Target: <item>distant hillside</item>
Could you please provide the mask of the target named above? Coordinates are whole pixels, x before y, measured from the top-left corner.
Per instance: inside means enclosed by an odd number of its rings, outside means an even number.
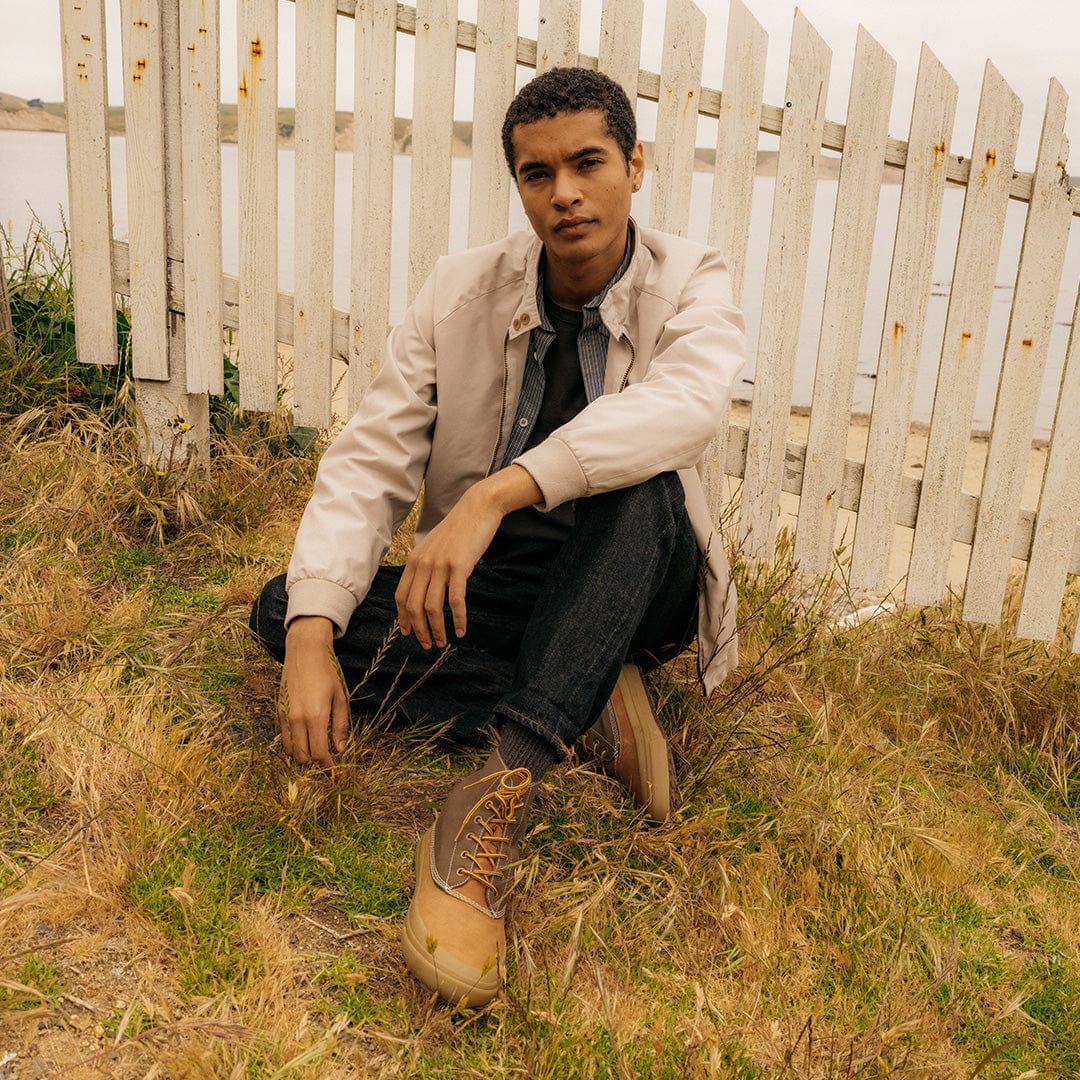
[[[26,100],[10,94],[0,93],[0,130],[57,131],[65,131],[64,107],[62,103],[46,103],[32,108]]]
[[[33,108],[26,100],[10,94],[0,93],[0,130],[65,131],[65,110],[62,102],[49,102]],[[467,157],[471,154],[472,138],[472,122],[455,120],[452,147],[454,157]],[[352,149],[353,113],[338,110],[335,121],[335,143],[338,150]],[[234,144],[237,140],[237,105],[223,103],[220,108],[221,142]],[[295,109],[282,107],[278,112],[278,146],[289,147],[294,146]],[[411,153],[411,118],[395,118],[394,142],[396,154]],[[765,176],[776,176],[777,152],[762,150],[757,155],[757,174]],[[713,171],[715,159],[715,148],[698,147],[695,156],[694,171]],[[108,108],[108,124],[111,134],[123,134],[125,130],[124,110],[121,105]],[[839,171],[839,157],[823,156],[819,164],[819,178],[836,179]],[[883,181],[897,181],[902,175],[897,169],[883,169]],[[652,143],[645,143],[647,165],[652,165]]]
[[[11,94],[0,93],[0,130],[63,131],[67,128],[63,102],[48,102],[33,106],[26,100]],[[220,129],[222,143],[237,143],[238,118],[236,104],[221,104],[220,109]],[[353,116],[351,112],[338,111],[335,119],[336,147],[340,150],[352,149]],[[295,113],[294,108],[280,108],[278,112],[278,145],[288,147],[294,145]],[[471,151],[472,124],[468,122],[454,122],[453,152],[455,156],[468,156]],[[408,153],[411,145],[411,119],[397,117],[394,130],[395,153]],[[125,134],[124,106],[111,106],[108,110],[108,128],[111,134]]]

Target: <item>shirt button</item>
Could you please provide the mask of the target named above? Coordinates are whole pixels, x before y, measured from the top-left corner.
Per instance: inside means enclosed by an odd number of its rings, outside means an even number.
[[[521,417],[519,420],[519,427],[526,428],[529,424],[529,420],[525,417]]]
[[[520,321],[522,326],[527,326],[530,321],[530,317],[527,313],[520,316]]]

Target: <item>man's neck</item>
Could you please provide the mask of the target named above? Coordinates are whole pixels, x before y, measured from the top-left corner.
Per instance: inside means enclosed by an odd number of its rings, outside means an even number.
[[[579,310],[602,291],[617,273],[626,253],[626,245],[630,243],[630,234],[628,228],[624,245],[611,254],[603,253],[585,263],[571,264],[555,262],[545,250],[545,293],[556,303],[564,308]]]

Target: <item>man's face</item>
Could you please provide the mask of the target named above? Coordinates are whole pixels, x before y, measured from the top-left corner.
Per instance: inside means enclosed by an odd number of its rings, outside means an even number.
[[[615,139],[607,131],[602,111],[588,110],[517,125],[512,132],[516,181],[526,215],[538,237],[545,243],[549,263],[577,264],[580,270],[591,260],[605,266],[614,258],[609,275],[614,273],[623,257],[632,193],[640,184],[644,167],[641,143],[637,143],[629,163]]]

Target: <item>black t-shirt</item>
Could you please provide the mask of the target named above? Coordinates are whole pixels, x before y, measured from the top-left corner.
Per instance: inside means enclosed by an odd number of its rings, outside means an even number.
[[[525,450],[534,447],[583,409],[587,403],[578,350],[578,337],[583,321],[582,311],[562,308],[545,295],[544,309],[556,335],[544,358],[545,381],[543,398],[537,418],[527,440]],[[505,516],[486,555],[506,560],[513,559],[515,549],[530,541],[562,543],[571,529],[574,519],[574,503],[567,501],[546,514],[530,506],[515,511]]]

